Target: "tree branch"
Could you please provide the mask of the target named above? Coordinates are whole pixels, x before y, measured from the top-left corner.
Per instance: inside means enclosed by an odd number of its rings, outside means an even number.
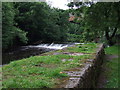
[[[108,33],[109,33],[106,29],[105,33],[106,39],[109,40],[110,38]]]
[[[78,24],[80,25],[81,24],[73,21],[70,21],[71,23]]]

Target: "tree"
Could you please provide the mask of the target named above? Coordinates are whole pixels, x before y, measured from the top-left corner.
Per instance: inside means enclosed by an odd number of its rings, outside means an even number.
[[[15,19],[15,21],[18,23],[18,27],[27,32],[28,32],[27,36],[29,40],[29,43],[33,43],[39,41],[48,42],[63,41],[67,39],[65,39],[66,37],[66,26],[67,28],[66,24],[68,23],[68,17],[67,19],[68,13],[63,10],[52,8],[54,9],[49,8],[51,7],[49,6],[44,2],[31,2],[27,3],[23,2],[21,3],[15,3],[15,8],[18,8],[19,11]]]
[[[19,42],[21,42],[26,43],[27,41],[26,34],[27,33],[23,31],[14,25],[17,23],[14,21],[15,14],[15,10],[13,6],[13,3],[3,2],[2,5],[2,46],[4,51],[6,49],[13,46],[14,45],[15,45],[14,41],[16,40],[16,37],[19,38]]]
[[[93,37],[90,38],[102,37],[100,38],[105,37],[109,45],[113,45],[115,42],[114,43],[113,39],[120,28],[120,14],[119,16],[120,10],[120,2],[99,2],[95,3],[87,3],[81,4],[81,7],[75,10],[75,13],[80,13],[78,14],[82,13],[83,15],[82,20],[79,20],[80,24],[81,24],[85,25],[82,27],[84,27],[84,31],[86,34],[87,36],[88,34]],[[87,38],[89,38],[88,35]],[[75,20],[74,22],[76,22]]]
[[[120,14],[119,16],[120,10],[120,2],[116,3],[114,2],[110,2],[104,3],[106,2],[100,2],[102,3],[98,3],[94,4],[89,8],[88,9],[86,12],[85,20],[86,22],[86,26],[90,26],[90,30],[95,30],[93,31],[97,33],[94,34],[100,35],[98,36],[103,37],[105,36],[107,41],[109,45],[113,45],[114,43],[113,39],[115,36],[115,35],[120,28],[120,22],[119,24],[120,18]]]

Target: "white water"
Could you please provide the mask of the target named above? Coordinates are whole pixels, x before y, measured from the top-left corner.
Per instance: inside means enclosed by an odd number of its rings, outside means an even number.
[[[65,48],[72,45],[67,44],[57,44],[51,43],[53,44],[44,44],[34,45],[36,46],[32,45],[26,47],[37,48],[42,48],[55,49],[61,49]]]
[[[78,43],[64,44],[57,44],[51,43],[53,44],[45,44],[33,45],[25,46],[21,46],[21,48],[15,51],[11,52],[10,52],[7,54],[4,55],[8,55],[9,58],[10,56],[12,61],[13,59],[16,60],[18,59],[15,59],[20,57],[25,58],[27,55],[27,58],[30,54],[30,56],[34,55],[32,54],[37,55],[38,53],[42,53],[38,51],[40,50],[41,51],[47,52],[45,51],[50,51],[50,49],[53,50],[58,50],[68,47],[74,46],[76,44],[85,44],[83,43]],[[16,53],[19,54],[17,57]],[[2,66],[1,64],[0,67]],[[6,59],[5,61],[7,61]],[[41,49],[42,48],[44,49]]]
[[[76,44],[86,44],[84,43],[73,43]]]

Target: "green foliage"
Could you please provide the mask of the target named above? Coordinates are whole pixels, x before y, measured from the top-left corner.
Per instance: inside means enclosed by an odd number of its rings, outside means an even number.
[[[86,42],[87,41],[84,34],[84,27],[83,29],[82,25],[71,23],[69,23],[68,27],[69,25],[67,35],[67,41],[72,42]]]
[[[72,34],[68,33],[67,35],[69,35],[67,37],[69,42],[80,42],[81,37],[79,36],[81,35]]]
[[[113,28],[118,27],[119,23],[118,25],[118,20],[119,16],[118,15],[119,11],[115,8],[120,8],[118,7],[119,3],[110,2],[106,3],[103,2],[99,3],[98,3],[91,5],[91,7],[86,10],[85,15],[86,13],[85,18],[86,25],[90,25],[88,26],[93,30],[94,28],[94,30],[97,34],[100,33],[102,33],[98,35],[100,35],[104,33],[106,32],[104,31],[106,31],[110,32],[112,35],[113,29]],[[106,28],[107,27],[110,27],[108,28],[107,29],[107,31]]]
[[[72,52],[76,53],[79,52],[83,52],[87,53],[87,54],[79,56],[75,56],[64,54],[55,55],[39,56],[33,56],[29,58],[24,59],[16,61],[13,61],[9,64],[2,67],[3,75],[3,88],[42,88],[46,87],[48,88],[53,87],[56,83],[60,82],[58,80],[65,77],[68,77],[68,75],[63,71],[68,70],[75,68],[75,67],[79,67],[81,66],[84,59],[88,59],[93,58],[92,55],[92,53],[95,53],[96,45],[97,44],[93,44],[89,43],[91,44],[79,45],[75,46],[77,47],[69,47],[69,48],[65,50],[61,50],[58,52]],[[88,47],[88,48],[90,48],[85,51],[84,49]],[[65,61],[62,60],[64,59]],[[93,49],[94,47],[94,51]],[[70,59],[72,60],[69,60]]]
[[[114,39],[116,34],[119,33],[120,25],[119,21],[120,19],[120,14],[119,16],[120,10],[120,2],[99,2],[95,3],[91,2],[86,3],[86,2],[84,3],[80,3],[82,4],[77,3],[77,6],[76,5],[75,3],[71,3],[70,2],[69,7],[71,7],[75,6],[78,8],[74,10],[72,8],[72,14],[73,12],[75,16],[76,15],[82,19],[78,20],[80,21],[74,20],[74,23],[78,23],[79,21],[79,23],[84,29],[83,28],[84,32],[85,33],[82,33],[84,38],[86,38],[86,40],[90,41],[96,39],[94,38],[100,37],[102,39],[105,37],[107,41],[107,42],[109,45],[113,45],[115,43],[115,39]],[[89,4],[89,8],[88,6]]]
[[[5,2],[6,3],[2,3],[2,38],[3,44],[2,42],[3,49],[7,49],[7,48],[12,46],[13,44],[14,46],[14,42],[16,39],[17,36],[20,40],[22,42],[26,43],[27,42],[26,33],[20,29],[16,27],[15,26],[14,18],[15,16],[15,10],[13,6],[13,3],[9,3]]]
[[[40,40],[44,42],[62,41],[64,41],[66,40],[66,36],[68,19],[68,12],[67,12],[63,10],[57,9],[55,8],[51,9],[46,3],[42,2],[33,2],[35,3],[31,2],[29,3],[27,2],[24,2],[20,3],[15,3],[15,8],[18,8],[19,12],[16,17],[15,19],[17,23],[18,21],[18,26],[22,29],[28,32],[27,38],[28,37],[30,43],[33,42],[40,41]]]
[[[2,15],[3,15],[2,22],[3,20],[3,48],[6,48],[4,49],[11,47],[15,45],[22,45],[23,43],[27,43],[28,40],[29,44],[34,43],[38,41],[47,42],[63,42],[67,40],[67,34],[69,27],[68,27],[70,23],[68,21],[69,16],[68,18],[69,11],[67,11],[55,8],[51,8],[44,2],[14,2],[12,3],[8,2],[4,2],[3,5]]]
[[[119,3],[113,3],[115,2],[107,3],[103,3],[105,2],[99,3],[90,3],[92,2],[86,3],[76,2],[72,2],[67,6],[72,7],[76,6],[77,8],[78,9],[63,10],[55,8],[52,8],[44,2],[16,2],[12,3],[4,2],[2,7],[3,25],[2,24],[3,34],[2,38],[3,40],[3,48],[7,48],[11,47],[15,45],[22,45],[23,43],[27,43],[28,40],[30,44],[38,41],[43,42],[62,42],[66,41],[75,42],[81,42],[92,41],[99,37],[101,38],[101,41],[106,41],[110,44],[117,42],[116,37],[120,35],[119,28],[120,30],[120,25],[119,21],[120,17],[119,12],[120,12],[119,7],[120,7]],[[74,24],[69,22],[68,23],[69,16],[68,16],[71,11],[75,16],[76,17],[74,21]],[[86,6],[90,4],[90,7]],[[76,21],[77,24],[75,24]]]

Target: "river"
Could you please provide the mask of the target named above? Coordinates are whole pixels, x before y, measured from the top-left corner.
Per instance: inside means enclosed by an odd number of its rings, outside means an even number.
[[[23,46],[16,48],[15,49],[11,51],[6,53],[2,53],[2,64],[7,64],[11,62],[12,61],[21,59],[30,57],[31,56],[39,55],[43,53],[55,50],[57,50],[62,49],[73,45],[76,43],[64,44],[57,44],[51,43],[53,44],[45,44],[33,45]]]

